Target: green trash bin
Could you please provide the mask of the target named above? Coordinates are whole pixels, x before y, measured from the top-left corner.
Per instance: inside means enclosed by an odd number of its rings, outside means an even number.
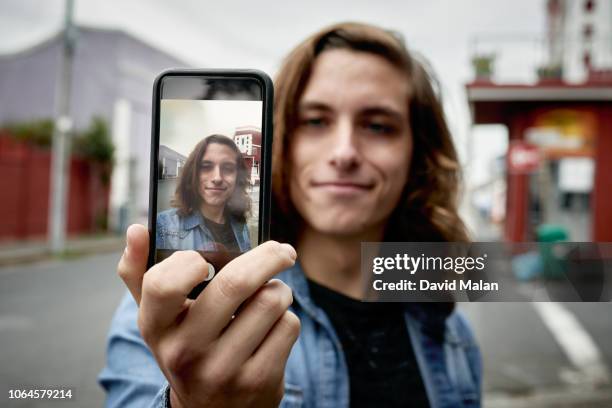
[[[568,241],[569,235],[566,228],[563,226],[555,224],[543,224],[538,227],[536,233],[538,242],[540,242],[539,248],[543,266],[543,278],[555,279],[562,278],[565,274],[565,259],[556,254],[560,252],[555,250],[556,243]]]

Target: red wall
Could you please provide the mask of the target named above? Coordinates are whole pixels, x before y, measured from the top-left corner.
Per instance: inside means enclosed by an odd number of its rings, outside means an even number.
[[[2,221],[0,225],[0,240],[11,240],[29,238],[41,238],[46,235],[49,197],[50,169],[50,150],[17,142],[6,134],[0,134],[0,210]],[[70,184],[68,222],[68,234],[92,233],[99,229],[99,217],[106,217],[109,198],[109,186],[102,181],[103,170],[99,164],[92,163],[82,158],[72,158],[70,165]]]
[[[596,162],[594,192],[592,204],[593,208],[593,241],[598,242],[612,242],[612,107],[608,105],[604,105],[598,110],[599,128],[599,132],[596,143]]]
[[[591,216],[592,230],[591,241],[596,242],[612,242],[612,107],[603,104],[591,105],[541,103],[535,106],[528,106],[522,109],[517,108],[515,114],[507,125],[509,129],[511,140],[522,140],[527,128],[533,125],[536,114],[544,109],[563,108],[596,113],[597,125],[595,153],[595,174]],[[526,175],[508,175],[507,215],[505,225],[505,237],[507,241],[516,242],[536,239],[528,235],[527,227],[528,203],[528,180]]]

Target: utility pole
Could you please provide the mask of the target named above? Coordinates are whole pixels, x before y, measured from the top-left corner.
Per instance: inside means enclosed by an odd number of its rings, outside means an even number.
[[[56,96],[56,119],[53,133],[49,201],[48,238],[51,251],[56,254],[64,252],[65,248],[67,222],[66,218],[68,205],[67,196],[69,189],[69,175],[70,139],[72,131],[72,120],[70,116],[70,97],[72,77],[72,66],[76,36],[76,30],[73,24],[73,16],[74,0],[66,0],[65,7],[65,20],[63,34],[63,50],[60,76]]]

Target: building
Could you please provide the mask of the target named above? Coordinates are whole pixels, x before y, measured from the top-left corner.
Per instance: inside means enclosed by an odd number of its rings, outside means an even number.
[[[164,145],[160,145],[159,150],[159,161],[160,169],[161,173],[158,178],[161,179],[167,179],[176,178],[179,176],[181,168],[184,167],[187,157],[171,149]]]
[[[535,240],[537,227],[543,224],[558,224],[569,231],[569,240],[612,241],[612,151],[612,42],[609,36],[597,36],[598,29],[606,31],[612,17],[611,2],[547,0],[548,24],[545,58],[539,65],[533,64],[538,77],[535,83],[501,83],[495,80],[492,68],[494,58],[490,55],[475,55],[476,78],[465,86],[474,124],[503,124],[508,129],[509,147],[506,159],[506,203],[503,224],[503,238],[513,242]],[[582,22],[578,41],[568,39],[568,24],[575,26]],[[572,203],[575,197],[582,197],[582,204]],[[581,64],[581,73],[576,75],[576,63]]]
[[[262,141],[261,128],[254,126],[242,126],[237,128],[236,129],[233,138],[234,141],[243,155],[247,169],[250,169],[250,180],[252,185],[258,185],[260,181],[261,146]]]
[[[70,110],[75,129],[86,128],[94,116],[102,116],[111,126],[115,148],[115,164],[112,177],[110,197],[110,223],[112,228],[119,230],[125,228],[128,222],[145,219],[148,209],[148,190],[150,154],[152,83],[157,74],[167,68],[188,67],[185,63],[120,30],[92,28],[79,26],[77,32],[71,83]],[[33,119],[55,117],[58,79],[61,70],[62,32],[39,44],[15,53],[0,56],[0,123],[25,121]]]
[[[171,203],[175,193],[181,169],[184,167],[187,157],[164,145],[160,145],[159,150],[158,177],[157,181],[158,185],[157,198],[157,211],[160,212],[171,208]]]

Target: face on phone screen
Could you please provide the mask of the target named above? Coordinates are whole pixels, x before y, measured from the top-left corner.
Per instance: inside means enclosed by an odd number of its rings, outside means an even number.
[[[162,78],[159,106],[159,144],[157,162],[157,195],[155,223],[155,262],[159,262],[178,250],[196,250],[218,269],[235,257],[258,244],[259,222],[260,179],[262,159],[262,89],[257,80],[249,78],[169,77]]]

